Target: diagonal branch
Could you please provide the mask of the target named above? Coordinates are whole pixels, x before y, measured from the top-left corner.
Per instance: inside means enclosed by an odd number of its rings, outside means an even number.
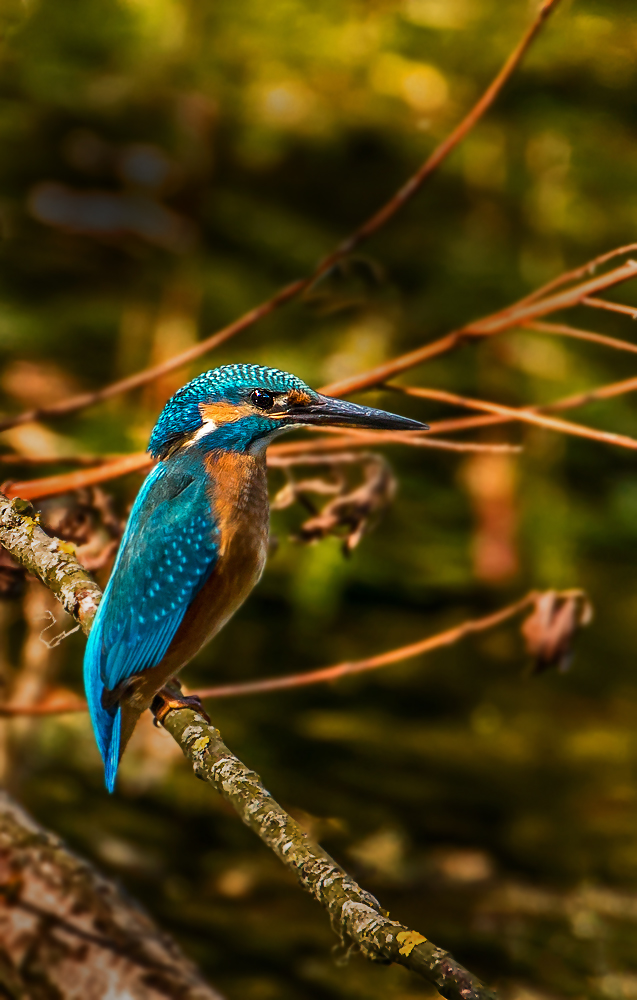
[[[267,461],[269,467],[277,467],[303,463],[304,456],[329,454],[351,448],[397,444],[463,453],[518,453],[521,449],[519,445],[505,443],[495,444],[480,442],[457,442],[429,437],[422,437],[413,433],[379,432],[358,432],[344,433],[339,431],[324,438],[318,438],[315,442],[299,441],[286,445],[274,445],[269,449]],[[17,497],[30,500],[42,499],[106,482],[133,472],[146,472],[154,462],[147,453],[136,453],[95,467],[38,479],[5,483],[2,488],[6,496],[11,499]]]
[[[633,319],[637,319],[637,309],[630,306],[589,296],[582,299],[582,303],[587,306],[626,315]]]
[[[403,372],[450,351],[471,339],[493,335],[551,313],[581,304],[583,299],[597,292],[637,277],[637,262],[629,260],[619,267],[605,274],[550,296],[529,302],[524,300],[448,334],[441,338],[365,372],[325,387],[321,391],[328,395],[340,396],[375,387]]]
[[[614,349],[637,354],[637,345],[621,339],[611,337],[591,331],[578,329],[564,324],[536,321],[530,321],[521,325],[521,329],[527,329],[533,331],[569,337],[594,343]]]
[[[218,731],[193,709],[169,710],[162,723],[181,747],[197,776],[213,786],[234,808],[241,818],[297,877],[301,886],[328,911],[333,928],[343,942],[356,945],[367,959],[399,963],[424,978],[449,1000],[494,1000],[494,994],[447,953],[420,934],[389,918],[376,899],[359,886],[321,847],[310,840],[296,821],[283,810],[261,783],[259,776],[245,766],[224,744]],[[22,513],[20,500],[10,501],[0,496],[0,543],[20,562],[46,582],[86,631],[90,631],[90,617],[79,601],[68,599],[88,577],[75,558],[65,552],[63,542],[46,536],[31,517]],[[93,583],[91,592],[93,611],[98,601],[99,589]]]
[[[485,617],[466,621],[445,631],[410,644],[374,656],[302,672],[257,680],[216,686],[187,693],[203,698],[223,699],[333,682],[345,676],[371,671],[416,657],[455,644],[469,635],[493,629],[538,602],[538,594],[533,591],[519,600]],[[59,692],[54,692],[42,701],[32,704],[0,704],[0,717],[45,716],[87,711],[87,703],[78,696]]]
[[[443,632],[403,647],[360,660],[293,674],[236,684],[220,685],[195,692],[201,698],[217,698],[242,696],[335,681],[345,676],[366,672],[419,656],[456,643],[471,634],[486,631],[499,625],[536,603],[538,596],[536,592],[530,592],[521,599],[494,613],[479,619],[470,620]]]
[[[505,62],[503,67],[478,101],[454,130],[434,151],[412,177],[376,212],[320,262],[311,274],[284,287],[268,300],[248,312],[201,342],[160,364],[113,383],[97,391],[84,393],[45,407],[36,408],[0,421],[1,430],[36,420],[66,415],[142,386],[186,365],[216,348],[234,336],[255,324],[288,302],[300,296],[356,248],[386,225],[419,190],[492,105],[505,85],[517,68],[550,13],[560,0],[543,0],[537,15]]]
[[[546,404],[524,407],[524,413],[537,413],[566,410],[586,405],[592,402],[613,398],[637,390],[637,376],[583,391]],[[430,422],[430,433],[455,432],[489,426],[500,425],[512,422],[518,419],[519,410],[512,408],[509,415],[487,415],[451,418]],[[390,385],[389,387],[402,392],[405,387]],[[464,397],[455,397],[454,402],[458,402]],[[469,400],[464,399],[467,405]]]
[[[467,408],[481,410],[509,420],[514,420],[535,425],[570,435],[637,450],[637,439],[616,433],[602,431],[557,418],[545,416],[539,413],[537,406],[521,409],[467,397],[441,390],[418,387],[410,387],[389,385],[388,387],[412,396],[460,405]],[[561,408],[566,408],[589,401],[591,397],[590,391],[562,401]],[[631,379],[627,382],[632,385],[635,380]],[[559,404],[553,404],[553,408],[559,408]]]

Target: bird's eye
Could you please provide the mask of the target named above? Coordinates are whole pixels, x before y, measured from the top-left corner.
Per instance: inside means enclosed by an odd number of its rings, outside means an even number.
[[[265,411],[271,409],[274,403],[274,397],[272,393],[259,389],[255,389],[251,394],[250,399],[254,406]]]

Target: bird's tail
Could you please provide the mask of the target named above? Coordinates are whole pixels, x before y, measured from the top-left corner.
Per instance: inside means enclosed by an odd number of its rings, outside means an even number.
[[[113,793],[120,756],[121,728],[121,709],[119,705],[107,708],[103,706],[102,699],[104,684],[101,677],[101,632],[100,623],[96,620],[89,636],[84,659],[84,681],[88,704],[97,744],[104,763],[106,788]]]

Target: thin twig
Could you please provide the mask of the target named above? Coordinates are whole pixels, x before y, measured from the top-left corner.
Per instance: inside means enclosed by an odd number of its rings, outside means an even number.
[[[486,337],[523,324],[533,319],[580,304],[590,293],[600,291],[637,277],[637,263],[629,261],[620,267],[603,275],[546,298],[525,304],[516,303],[481,320],[475,321],[432,342],[391,360],[375,368],[325,387],[320,391],[338,397],[375,387],[403,372],[450,351],[472,339]]]
[[[535,408],[517,409],[440,390],[420,387],[388,386],[411,396],[455,404],[472,409],[481,410],[507,418],[535,425],[570,435],[637,450],[637,439],[622,435],[598,430],[556,418],[544,416]]]
[[[148,471],[153,463],[153,459],[145,452],[133,454],[90,468],[29,481],[11,482],[4,483],[2,488],[5,495],[10,498],[20,497],[32,500],[58,495],[101,483],[133,473]]]
[[[60,456],[48,455],[23,455],[15,453],[1,453],[0,458],[0,464],[6,465],[29,466],[58,465],[74,465],[90,467],[116,460],[126,456],[120,454],[91,455],[87,454],[76,454]]]
[[[516,602],[486,617],[466,621],[452,628],[414,643],[368,658],[283,676],[206,688],[196,692],[201,698],[219,698],[236,697],[293,688],[338,680],[342,677],[374,670],[421,655],[454,644],[471,634],[488,630],[501,624],[534,604],[537,598],[537,592],[531,592]]]
[[[586,405],[592,402],[608,399],[637,390],[637,376],[628,379],[587,390],[569,396],[546,404],[524,407],[526,412],[536,413],[566,410]],[[518,417],[511,415],[485,415],[479,416],[452,418],[430,422],[430,433],[443,433],[456,432],[513,422]],[[402,387],[393,385],[387,387],[402,391]],[[514,409],[514,413],[520,412]]]
[[[637,319],[637,308],[626,305],[592,297],[587,297],[582,299],[582,304],[591,307],[601,309],[626,315],[633,319]]]
[[[469,620],[457,626],[414,643],[357,661],[350,661],[298,673],[233,684],[220,685],[187,693],[196,694],[201,698],[224,699],[335,681],[344,676],[371,671],[452,645],[469,635],[494,628],[534,604],[537,598],[537,592],[531,592],[519,600],[492,614],[479,619]],[[61,697],[54,692],[37,704],[10,704],[0,705],[0,716],[43,716],[87,711],[86,701],[71,693]]]
[[[36,420],[66,415],[142,386],[186,365],[216,348],[234,336],[269,315],[282,305],[296,298],[313,285],[363,242],[379,231],[418,192],[425,182],[464,138],[491,106],[518,66],[548,16],[560,0],[544,0],[535,18],[493,81],[465,117],[391,199],[325,257],[308,277],[296,281],[283,288],[268,300],[189,349],[174,356],[163,363],[146,369],[94,392],[87,392],[45,407],[38,407],[0,421],[0,430]]]
[[[570,283],[578,281],[588,275],[593,275],[599,268],[611,260],[637,250],[637,243],[632,243],[614,249],[598,256],[570,271],[564,272],[533,291],[518,301],[518,304],[527,304],[545,296],[556,289]]]
[[[637,345],[623,340],[594,332],[571,327],[565,324],[553,323],[538,321],[531,321],[521,325],[520,329],[569,337],[594,343],[617,350],[633,353],[637,353]]]
[[[495,444],[480,442],[456,442],[435,438],[418,436],[413,433],[379,432],[337,432],[334,436],[308,444],[307,442],[294,442],[291,450],[286,453],[277,449],[289,446],[272,446],[267,459],[269,467],[292,464],[286,459],[283,463],[279,456],[294,454],[296,450],[300,455],[336,452],[354,447],[367,447],[371,445],[401,444],[464,453],[518,453],[522,448],[515,444]],[[124,458],[86,470],[26,481],[4,483],[3,489],[6,496],[10,498],[19,497],[30,500],[39,500],[116,479],[133,472],[145,472],[152,466],[152,459],[145,453],[136,453]],[[303,464],[300,457],[295,464]]]

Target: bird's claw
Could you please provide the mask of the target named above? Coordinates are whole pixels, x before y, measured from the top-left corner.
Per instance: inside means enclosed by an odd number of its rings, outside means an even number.
[[[163,724],[167,715],[171,710],[187,708],[193,709],[199,714],[211,725],[211,720],[206,712],[198,695],[184,695],[173,685],[162,688],[156,695],[151,706],[154,717],[154,724],[159,727]]]

